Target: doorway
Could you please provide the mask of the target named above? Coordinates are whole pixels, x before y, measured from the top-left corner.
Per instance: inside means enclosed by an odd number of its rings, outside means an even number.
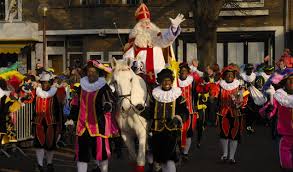
[[[57,75],[64,73],[63,72],[63,55],[48,55],[48,66],[49,68],[53,68],[55,72],[53,73]]]

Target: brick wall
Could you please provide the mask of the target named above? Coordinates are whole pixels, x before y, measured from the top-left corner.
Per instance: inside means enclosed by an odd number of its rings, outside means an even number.
[[[114,28],[113,21],[115,21],[119,28],[132,28],[136,22],[135,19],[134,14],[137,7],[132,5],[112,5],[90,6],[91,7],[83,6],[78,6],[80,0],[71,0],[72,7],[68,6],[68,0],[49,0],[49,4],[51,8],[48,13],[48,29],[51,30],[80,29],[92,29],[107,28],[109,29]],[[235,17],[220,17],[219,27],[236,27],[243,26],[247,27],[260,26],[283,26],[283,0],[265,0],[265,7],[260,9],[269,9],[269,16]],[[188,12],[192,10],[192,6],[189,4],[190,0],[173,0],[169,1],[165,0],[156,1],[154,0],[151,5],[149,5],[153,22],[157,24],[159,27],[164,28],[168,27],[170,23],[168,17],[176,17],[177,13],[183,13],[187,17]],[[37,11],[39,2],[33,2],[30,0],[23,0],[23,17],[25,21],[40,22],[42,20]],[[194,27],[193,19],[187,19],[181,26],[190,28]],[[120,1],[118,0],[109,0],[117,3]],[[293,24],[291,23],[291,29]],[[293,20],[291,16],[291,21]]]

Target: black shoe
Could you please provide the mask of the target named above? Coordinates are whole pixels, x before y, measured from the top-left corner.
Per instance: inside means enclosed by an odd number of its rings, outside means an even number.
[[[94,172],[101,172],[100,168],[99,167],[98,165],[96,168],[91,171]]]
[[[221,156],[220,160],[222,163],[226,163],[228,159],[226,156]]]
[[[44,167],[41,166],[37,164],[35,168],[35,172],[44,172]]]
[[[231,163],[232,165],[235,164],[236,164],[236,163],[235,159],[231,159],[228,161],[230,165]]]
[[[47,172],[54,172],[54,169],[53,164],[47,164]]]
[[[199,150],[201,146],[201,144],[199,143],[197,143],[196,146]]]
[[[182,154],[182,161],[185,162],[189,160],[189,158],[188,154]]]
[[[249,125],[246,129],[248,134],[250,134],[250,135],[255,133],[255,130],[250,126]]]

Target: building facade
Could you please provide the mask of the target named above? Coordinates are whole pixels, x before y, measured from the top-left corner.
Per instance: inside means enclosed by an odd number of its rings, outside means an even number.
[[[39,40],[38,23],[23,20],[23,14],[22,7],[23,5],[22,0],[0,0],[0,68],[6,67],[18,61],[20,65],[19,70],[24,73],[31,68],[31,60],[35,58],[33,52],[36,44]]]
[[[26,70],[32,68],[38,63],[43,63],[43,24],[44,18],[46,25],[46,63],[49,67],[53,67],[57,73],[61,73],[68,67],[76,67],[81,66],[89,59],[98,59],[109,64],[111,57],[121,58],[123,53],[123,46],[127,41],[129,33],[136,23],[134,15],[136,9],[139,3],[144,2],[148,5],[151,13],[151,20],[162,29],[167,29],[170,25],[169,17],[176,17],[177,13],[182,13],[186,16],[186,20],[182,25],[182,32],[173,45],[176,56],[181,61],[189,61],[194,58],[205,58],[203,57],[197,57],[197,49],[194,23],[191,0],[57,0],[33,0],[17,0],[19,10],[17,15],[11,22],[8,15],[9,5],[13,0],[0,0],[0,20],[4,21],[0,23],[0,47],[8,46],[13,47],[12,44],[21,44],[16,52],[7,47],[5,51],[0,49],[0,58],[2,63],[3,53],[6,58],[10,58],[11,52],[19,58],[26,59]],[[235,0],[237,7],[228,5],[224,7],[220,14],[217,32],[218,41],[217,46],[217,62],[221,67],[232,62],[237,64],[250,63],[260,63],[264,57],[268,55],[274,60],[279,58],[282,54],[285,47],[292,48],[293,12],[293,2],[290,0]],[[42,3],[48,3],[47,17],[43,18],[39,11]],[[4,24],[7,28],[8,25],[14,29],[3,29]],[[17,35],[23,32],[27,35],[21,37]],[[7,30],[13,32],[12,34],[7,33]]]

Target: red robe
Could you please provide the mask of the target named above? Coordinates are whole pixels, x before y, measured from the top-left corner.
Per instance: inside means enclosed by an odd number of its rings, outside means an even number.
[[[235,83],[233,87],[228,88],[221,85],[221,82],[225,83],[224,82],[223,80],[222,80],[219,85],[214,85],[214,86],[211,93],[212,96],[218,97],[219,105],[219,109],[218,114],[221,118],[221,124],[219,124],[221,130],[225,136],[226,137],[232,137],[233,140],[241,131],[243,127],[243,122],[242,118],[240,118],[242,115],[240,111],[240,109],[235,106],[235,102],[238,100],[233,100],[232,96],[238,94],[240,90],[239,89],[239,83],[237,84],[238,81],[236,80],[232,83],[230,83],[231,86],[234,82]],[[244,96],[240,104],[240,108],[245,108],[243,107],[247,104],[248,98],[248,96]],[[233,120],[233,127],[229,124],[231,124],[231,120]],[[230,85],[228,84],[226,83],[226,85]]]
[[[191,76],[191,75],[187,77],[186,80],[182,81],[179,78],[178,81],[178,86],[181,88],[182,92],[182,96],[185,98],[188,111],[189,111],[189,115],[190,115],[187,121],[185,122],[184,123],[182,129],[181,146],[185,148],[187,136],[187,131],[190,129],[194,130],[196,126],[197,115],[194,111],[193,106],[194,105],[193,101],[193,91],[195,91],[194,86],[195,85],[194,82],[193,76]]]

